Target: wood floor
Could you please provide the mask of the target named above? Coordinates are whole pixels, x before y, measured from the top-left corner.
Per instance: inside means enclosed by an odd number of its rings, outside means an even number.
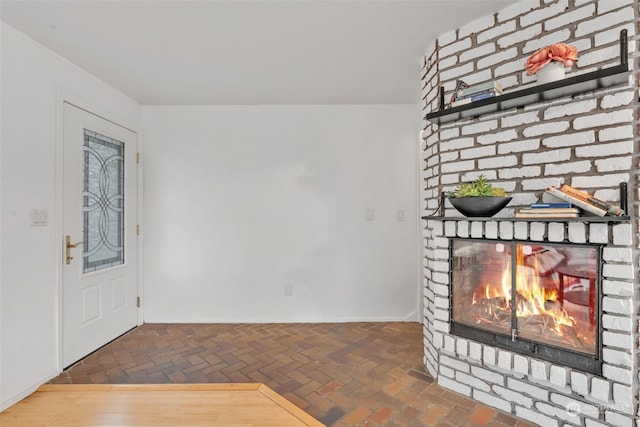
[[[533,425],[511,415],[483,405],[467,397],[441,388],[425,370],[423,364],[422,324],[416,323],[391,323],[281,324],[146,324],[133,330],[66,370],[50,382],[60,384],[173,384],[214,383],[263,383],[325,425],[336,427],[374,426],[401,427],[528,427]]]
[[[184,427],[211,426],[255,427],[322,427],[323,425],[267,387],[261,384],[202,384],[178,385],[43,385],[32,395],[0,414],[0,425],[4,427],[62,426],[66,427],[85,426],[105,427],[110,426],[134,427],[159,426]]]

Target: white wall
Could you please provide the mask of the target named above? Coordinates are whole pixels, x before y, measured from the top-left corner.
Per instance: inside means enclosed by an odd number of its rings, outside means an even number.
[[[145,322],[229,322],[418,320],[416,204],[417,166],[416,105],[390,105],[386,106],[319,106],[143,107],[145,150],[143,157],[144,194],[144,227]],[[374,209],[374,221],[365,221],[365,209]],[[293,296],[284,296],[284,285],[293,285]],[[405,222],[395,221],[399,209],[405,212]]]
[[[203,321],[416,320],[418,278],[416,201],[416,106],[236,107],[144,107],[144,124],[149,134],[144,153],[145,189],[143,236],[145,241],[145,321]],[[66,95],[119,122],[136,127],[141,123],[139,104],[1,22],[0,266],[0,411],[6,408],[58,373],[59,266],[58,254],[63,236],[58,236],[56,151],[60,94]],[[47,227],[30,226],[31,209],[45,209],[49,215]],[[283,297],[283,284],[293,284],[294,296]],[[374,221],[363,220],[366,208],[375,209]],[[396,222],[396,209],[405,210],[406,222]]]
[[[1,240],[0,313],[0,410],[4,409],[28,393],[34,388],[58,373],[58,261],[55,253],[63,238],[57,238],[56,189],[56,139],[58,100],[59,91],[69,94],[113,118],[122,118],[124,123],[135,124],[140,121],[140,108],[136,103],[72,64],[52,53],[6,24],[2,22],[1,43]],[[32,209],[44,209],[49,212],[48,227],[30,227],[30,213]]]

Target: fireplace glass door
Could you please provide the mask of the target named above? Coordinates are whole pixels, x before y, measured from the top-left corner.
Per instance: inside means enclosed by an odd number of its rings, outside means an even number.
[[[473,329],[507,337],[503,342],[518,341],[530,343],[527,348],[537,353],[539,345],[597,358],[599,342],[599,283],[600,247],[591,245],[555,244],[543,244],[528,242],[503,242],[484,240],[452,239],[452,324],[464,325],[464,330]]]

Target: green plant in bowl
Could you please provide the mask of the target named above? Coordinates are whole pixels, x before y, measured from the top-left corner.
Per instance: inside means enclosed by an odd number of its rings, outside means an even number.
[[[487,179],[484,175],[480,175],[476,181],[465,183],[461,183],[454,191],[449,193],[448,197],[451,198],[474,197],[509,197],[509,195],[503,188],[495,187],[487,181]]]
[[[459,212],[468,217],[489,217],[494,215],[506,206],[510,202],[512,198],[503,188],[495,187],[489,183],[483,174],[477,180],[469,183],[462,183],[452,192],[447,193],[450,202]]]

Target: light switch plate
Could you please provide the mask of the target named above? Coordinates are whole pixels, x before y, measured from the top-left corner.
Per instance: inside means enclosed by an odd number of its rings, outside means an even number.
[[[373,208],[369,208],[365,209],[365,220],[368,221],[373,221],[375,216],[375,212]]]
[[[32,209],[31,212],[31,225],[34,226],[46,226],[48,223],[48,211],[45,209]]]

